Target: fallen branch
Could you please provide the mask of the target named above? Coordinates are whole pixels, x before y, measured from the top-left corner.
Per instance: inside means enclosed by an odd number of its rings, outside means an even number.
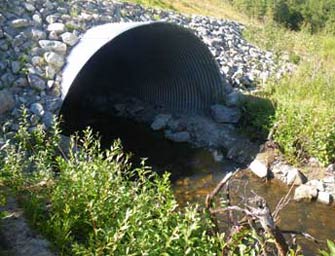
[[[212,192],[206,196],[206,203],[205,203],[207,211],[210,213],[210,217],[212,221],[214,224],[214,233],[218,233],[220,232],[218,222],[216,217],[215,214],[211,213],[211,209],[213,205],[213,199],[222,189],[231,178],[238,173],[240,169],[238,169],[234,172],[230,172],[225,175],[225,176]]]

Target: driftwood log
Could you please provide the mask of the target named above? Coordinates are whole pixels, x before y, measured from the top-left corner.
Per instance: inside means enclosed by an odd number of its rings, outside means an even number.
[[[233,233],[242,228],[247,228],[255,231],[260,236],[269,235],[273,240],[277,251],[275,255],[284,256],[289,252],[289,246],[283,234],[300,235],[315,242],[319,242],[315,238],[308,234],[302,232],[292,231],[281,231],[276,224],[279,222],[279,213],[289,203],[293,185],[289,190],[287,194],[279,201],[274,211],[272,213],[265,199],[255,193],[252,198],[247,198],[243,206],[231,205],[229,191],[229,182],[240,170],[238,169],[234,172],[229,172],[214,189],[212,192],[207,195],[205,204],[208,212],[214,224],[213,233],[220,233],[218,214],[228,213],[230,225],[232,222],[231,233],[230,237],[232,237]],[[226,196],[226,205],[218,208],[214,208],[214,200],[220,191],[225,192]],[[239,212],[242,217],[238,222],[234,222],[232,216]],[[263,255],[267,255],[265,244],[260,241],[263,251]],[[257,225],[261,227],[262,232],[259,232]],[[221,255],[226,255],[224,250]],[[230,244],[228,240],[226,244]]]

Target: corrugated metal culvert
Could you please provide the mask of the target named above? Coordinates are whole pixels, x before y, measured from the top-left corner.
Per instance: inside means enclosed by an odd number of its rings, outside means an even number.
[[[88,95],[93,97],[106,96],[118,93],[136,97],[149,103],[161,106],[173,113],[205,113],[211,105],[216,104],[224,95],[224,83],[217,64],[206,45],[188,29],[171,23],[154,22],[152,23],[131,23],[109,24],[98,26],[87,31],[79,43],[74,48],[68,58],[68,63],[63,73],[63,79],[62,90],[64,102],[61,111],[65,121],[73,115],[77,115],[78,111],[85,111],[85,97]]]

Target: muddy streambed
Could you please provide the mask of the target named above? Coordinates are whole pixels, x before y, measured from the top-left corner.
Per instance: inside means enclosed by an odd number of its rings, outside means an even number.
[[[241,166],[231,161],[225,159],[219,163],[214,160],[212,153],[207,150],[201,149],[196,149],[187,144],[179,143],[174,143],[164,138],[162,133],[158,132],[154,132],[146,125],[122,118],[110,116],[105,117],[96,117],[88,123],[81,124],[83,127],[89,125],[100,132],[104,146],[107,147],[113,139],[120,138],[125,149],[125,151],[133,153],[133,161],[138,162],[143,158],[148,158],[147,164],[153,166],[154,170],[160,172],[167,170],[171,172],[171,178],[175,195],[178,202],[181,206],[189,202],[204,205],[205,198],[208,193],[212,191],[217,184],[225,175],[228,171],[232,171]],[[326,248],[325,241],[327,239],[335,240],[335,208],[319,204],[314,202],[310,203],[301,202],[297,203],[292,200],[286,208],[282,210],[280,215],[281,221],[279,227],[285,230],[293,230],[307,232],[318,239],[323,240],[322,244],[316,245],[312,242],[302,239],[297,239],[303,248],[304,255],[317,255],[318,248]],[[264,197],[268,202],[271,209],[274,209],[277,203],[288,191],[288,187],[280,182],[274,181],[266,183],[254,176],[247,170],[243,170],[240,174],[231,184],[233,196],[237,198],[250,195],[251,190]]]

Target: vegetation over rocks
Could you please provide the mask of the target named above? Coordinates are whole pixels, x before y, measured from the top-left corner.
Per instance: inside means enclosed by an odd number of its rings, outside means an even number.
[[[196,206],[187,206],[183,209],[179,209],[171,190],[168,173],[160,177],[142,163],[139,167],[132,166],[117,140],[108,151],[101,150],[99,141],[90,130],[83,131],[83,137],[75,136],[71,138],[68,152],[59,146],[60,136],[56,123],[47,133],[40,127],[30,133],[28,129],[25,110],[18,132],[14,139],[8,139],[2,147],[0,158],[1,173],[0,178],[2,183],[13,190],[20,199],[33,225],[52,241],[56,252],[61,255],[219,255],[223,250],[229,255],[254,255],[267,249],[262,247],[267,243],[274,256],[271,236],[262,238],[250,227],[233,231],[230,237],[216,230],[208,212]],[[210,203],[219,209],[225,205],[213,202]],[[291,255],[296,255],[292,249]]]

